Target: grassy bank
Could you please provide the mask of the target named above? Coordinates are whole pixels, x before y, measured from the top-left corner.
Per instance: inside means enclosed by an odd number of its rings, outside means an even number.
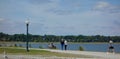
[[[86,58],[91,58],[91,56],[82,55],[70,54],[66,53],[62,53],[52,52],[44,50],[40,50],[30,49],[30,52],[25,52],[27,51],[23,48],[9,47],[6,48],[0,47],[0,54],[3,54],[4,51],[6,51],[8,55],[9,54],[12,55],[10,54],[15,55],[35,55],[48,56],[52,56],[65,57],[73,57]]]
[[[17,47],[7,47],[5,48],[0,48],[0,54],[2,54],[5,50],[7,53],[8,54],[24,54],[35,55],[39,54],[37,55],[42,54],[44,55],[45,53],[49,53],[49,51],[41,50],[30,50],[30,52],[27,52],[25,49]]]

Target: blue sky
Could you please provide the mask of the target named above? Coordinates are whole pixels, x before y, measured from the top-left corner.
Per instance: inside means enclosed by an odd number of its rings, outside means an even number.
[[[0,32],[2,32],[10,34],[17,34],[26,33],[26,29],[25,22],[28,18],[30,22],[29,31],[29,33],[34,34],[42,35],[46,34],[55,35],[92,35],[102,35],[109,36],[107,35],[113,36],[118,35],[116,36],[120,36],[120,0],[0,0]]]

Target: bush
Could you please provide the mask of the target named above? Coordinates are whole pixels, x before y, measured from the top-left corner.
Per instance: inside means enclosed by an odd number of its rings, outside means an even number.
[[[79,48],[80,51],[84,51],[84,49],[81,45]]]
[[[14,47],[17,47],[17,44],[14,44]]]
[[[38,47],[41,49],[43,49],[43,47],[41,46]]]

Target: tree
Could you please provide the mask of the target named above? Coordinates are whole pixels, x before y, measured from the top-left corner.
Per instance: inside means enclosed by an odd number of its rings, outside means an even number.
[[[29,41],[32,42],[60,42],[61,39],[64,39],[70,42],[108,42],[109,40],[113,40],[115,42],[120,42],[120,36],[108,36],[98,35],[92,36],[78,35],[79,36],[73,35],[60,36],[52,35],[45,35],[43,36],[39,35],[35,35],[29,34]],[[20,42],[26,42],[26,35],[24,34],[17,34],[11,35],[0,32],[0,41],[12,41],[17,42],[15,41]]]

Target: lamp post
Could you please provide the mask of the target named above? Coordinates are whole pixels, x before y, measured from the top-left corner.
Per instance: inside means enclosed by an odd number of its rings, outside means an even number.
[[[29,36],[28,31],[28,27],[30,22],[28,21],[30,20],[27,20],[25,21],[26,25],[26,36],[27,34],[26,39],[26,51],[29,52],[29,50],[28,43],[29,41],[28,34]]]

